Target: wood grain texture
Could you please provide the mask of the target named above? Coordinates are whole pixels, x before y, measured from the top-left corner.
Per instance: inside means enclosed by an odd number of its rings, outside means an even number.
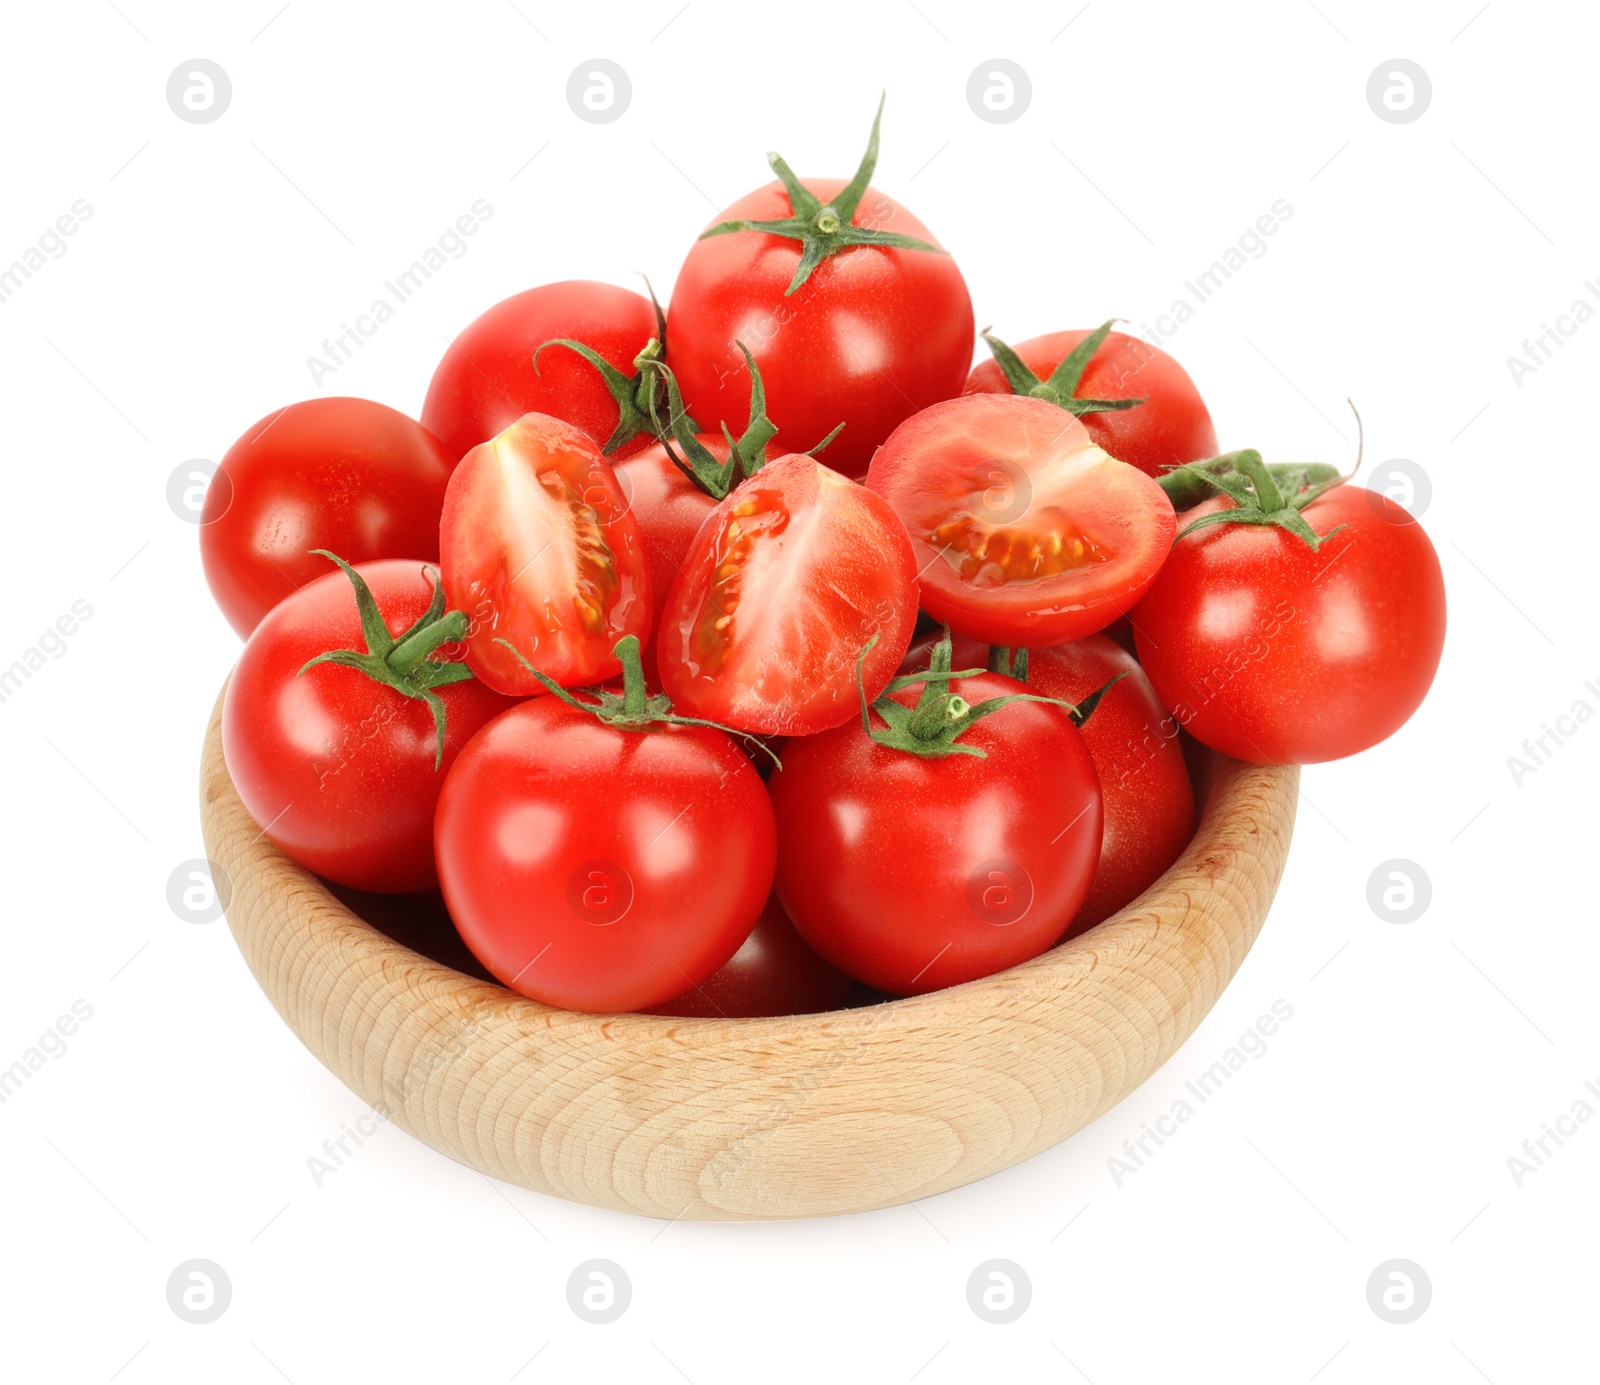
[[[552,1009],[419,956],[362,920],[261,836],[235,792],[221,753],[220,696],[203,744],[200,808],[208,856],[232,882],[226,916],[241,951],[269,999],[310,1051],[362,1099],[438,1150],[491,1176],[563,1198],[654,1217],[726,1220],[808,1217],[871,1209],[936,1194],[1006,1168],[1067,1138],[1131,1093],[1174,1053],[1215,1003],[1260,931],[1286,860],[1297,800],[1298,769],[1252,767],[1207,753],[1200,758],[1203,811],[1196,839],[1168,874],[1134,904],[1081,937],[1008,972],[941,992],[828,1015],[732,1020],[589,1015]]]

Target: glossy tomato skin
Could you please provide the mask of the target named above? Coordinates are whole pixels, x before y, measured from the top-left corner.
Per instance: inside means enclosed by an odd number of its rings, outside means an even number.
[[[548,691],[499,640],[511,643],[533,667],[564,687],[593,686],[621,672],[613,648],[624,635],[649,636],[652,599],[645,550],[638,526],[612,468],[589,437],[575,426],[545,415],[529,414],[464,457],[450,478],[441,521],[440,544],[442,578],[450,606],[468,614],[467,661],[477,676],[496,690],[522,697]]]
[[[442,441],[452,466],[477,445],[495,437],[527,413],[542,413],[565,420],[586,432],[598,446],[604,446],[618,423],[618,408],[595,368],[569,349],[554,346],[540,355],[536,374],[532,357],[544,342],[559,338],[581,341],[626,375],[634,374],[634,359],[658,331],[654,308],[644,295],[595,281],[564,281],[529,289],[501,301],[474,320],[455,338],[434,372],[421,417]],[[619,448],[614,460],[641,450],[651,439],[642,435]]]
[[[525,996],[565,1008],[598,1012],[637,1010],[668,1001],[710,977],[732,957],[750,933],[770,893],[776,847],[772,815],[760,777],[726,734],[703,728],[666,725],[646,732],[619,731],[551,697],[527,701],[490,723],[464,749],[440,796],[434,848],[450,913],[469,948],[500,981]]]
[[[1445,589],[1437,556],[1421,525],[1386,496],[1354,486],[1337,486],[1307,507],[1303,515],[1324,540],[1317,551],[1275,526],[1217,525],[1180,539],[1155,585],[1133,615],[1139,655],[1159,696],[1195,739],[1237,759],[1268,764],[1306,764],[1341,758],[1376,744],[1395,732],[1419,706],[1432,682],[1441,655],[1446,625]],[[1235,503],[1221,496],[1185,513],[1186,523]]]
[[[267,612],[290,592],[328,573],[328,561],[311,551],[321,547],[354,564],[385,558],[437,559],[439,518],[452,461],[437,438],[409,417],[371,400],[331,397],[297,402],[264,417],[229,448],[208,488],[200,520],[201,555],[208,583],[226,619],[246,639]]]
[[[226,689],[222,726],[224,757],[241,799],[270,841],[292,859],[323,877],[359,890],[389,894],[429,889],[437,883],[432,850],[433,813],[447,770],[459,750],[482,725],[514,704],[474,679],[438,689],[447,711],[444,763],[435,770],[436,730],[429,707],[377,683],[358,670],[327,663],[299,673],[308,660],[334,649],[365,649],[352,585],[342,572],[332,571],[281,601],[263,620],[248,641]],[[421,561],[391,560],[359,565],[392,635],[399,635],[427,611],[433,586]]]
[[[965,281],[949,254],[856,246],[825,258],[792,296],[785,296],[801,256],[800,242],[759,232],[738,232],[697,240],[680,269],[669,308],[669,357],[691,414],[702,421],[746,417],[751,380],[735,341],[750,349],[766,382],[767,411],[789,445],[810,448],[843,420],[847,427],[823,455],[826,464],[852,477],[863,475],[875,449],[900,421],[931,403],[959,394],[973,358],[974,317]],[[853,222],[937,243],[924,226],[893,199],[868,187]],[[775,181],[735,202],[715,219],[782,219],[793,214],[787,192]],[[844,189],[845,179],[802,179],[823,202]]]
[[[1109,454],[1156,478],[1167,468],[1215,456],[1219,452],[1216,433],[1208,411],[1189,375],[1168,353],[1138,338],[1114,331],[1109,333],[1081,376],[1076,397],[1088,399],[1144,398],[1145,402],[1130,409],[1090,413],[1081,417],[1093,441]],[[1047,380],[1059,364],[1093,329],[1085,329],[1047,334],[1018,343],[1013,349],[1040,380]],[[975,366],[966,383],[963,393],[1009,394],[1012,388],[993,359]]]
[[[828,961],[861,982],[895,995],[917,994],[985,976],[1031,958],[1059,941],[1090,888],[1102,837],[1102,797],[1090,754],[1066,713],[1045,703],[1015,703],[973,725],[961,742],[987,752],[987,759],[958,754],[931,760],[878,745],[856,723],[789,743],[769,784],[780,838],[776,891],[801,934]],[[1010,678],[986,674],[949,685],[970,702],[1028,690]],[[910,706],[920,690],[914,687],[893,695]]]
[[[851,979],[822,959],[800,936],[775,896],[771,897],[751,933],[732,958],[705,982],[676,999],[652,1008],[648,1013],[676,1017],[755,1017],[823,1013],[844,1007],[852,989]]]
[[[1135,658],[1107,636],[1096,635],[1068,645],[1029,651],[1028,686],[1037,693],[1079,705],[1113,678],[1124,675],[1101,699],[1079,731],[1096,767],[1103,794],[1105,819],[1102,847],[1094,878],[1067,936],[1083,932],[1128,904],[1158,879],[1177,858],[1195,832],[1195,800],[1175,719],[1167,712]]]
[[[1177,529],[1172,505],[1155,481],[1099,450],[1079,420],[1040,399],[977,393],[934,405],[902,423],[878,452],[867,475],[867,487],[887,499],[911,535],[920,581],[922,609],[954,631],[991,645],[1036,647],[1064,643],[1096,632],[1133,607],[1154,581]]]
[[[858,719],[857,654],[877,635],[862,669],[868,698],[875,697],[892,677],[909,643],[916,621],[916,574],[911,542],[884,499],[800,453],[776,459],[735,489],[706,517],[666,603],[655,647],[662,684],[678,711],[760,735],[806,735]]]

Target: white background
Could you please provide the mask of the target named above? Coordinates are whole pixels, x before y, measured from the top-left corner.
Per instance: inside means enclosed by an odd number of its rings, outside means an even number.
[[[1505,363],[1597,277],[1593,9],[1579,5],[1311,3],[793,6],[535,3],[171,5],[83,0],[7,7],[0,103],[6,146],[0,263],[10,263],[79,197],[94,215],[0,311],[6,595],[0,614],[0,665],[82,598],[94,616],[1,710],[8,942],[0,978],[0,1067],[81,997],[94,1015],[0,1112],[0,1374],[48,1381],[767,1380],[1370,1381],[1592,1378],[1599,1121],[1585,1126],[1518,1187],[1506,1161],[1600,1081],[1596,916],[1588,888],[1600,726],[1591,722],[1518,787],[1505,761],[1600,678],[1592,581],[1592,390],[1600,327],[1590,323],[1519,386]],[[1148,323],[1280,197],[1294,209],[1277,236],[1167,343],[1199,383],[1226,445],[1285,459],[1350,460],[1356,399],[1373,461],[1410,458],[1432,479],[1427,517],[1451,594],[1451,634],[1429,703],[1393,741],[1352,761],[1309,769],[1290,865],[1264,936],[1189,1045],[1136,1095],[1064,1145],[975,1187],[865,1216],[774,1226],[670,1225],[573,1206],[485,1180],[388,1127],[317,1188],[305,1162],[363,1108],[303,1050],[260,994],[223,925],[181,922],[165,902],[173,867],[202,853],[194,790],[201,728],[238,644],[207,597],[193,529],[167,508],[166,478],[185,459],[213,458],[268,409],[316,392],[305,361],[479,197],[494,217],[320,392],[364,394],[415,414],[446,339],[500,297],[543,281],[649,273],[665,299],[680,255],[718,208],[766,179],[763,151],[780,148],[803,175],[852,172],[881,87],[890,92],[877,185],[906,202],[958,258],[979,318],[1011,340],[1118,315]],[[1278,998],[1295,1010],[1268,1048],[1119,1188],[1106,1162]],[[626,1267],[634,1303],[609,1327],[578,1321],[563,1290],[573,1266],[600,1256]],[[632,75],[632,107],[612,125],[581,123],[564,100],[568,73],[600,55]],[[198,55],[231,74],[233,104],[215,124],[184,124],[165,103],[167,75]],[[965,101],[968,74],[990,56],[1024,64],[1033,104],[1014,124],[983,123]],[[226,1268],[234,1301],[210,1326],[181,1322],[164,1297],[171,1269],[197,1256]],[[1025,1267],[1033,1305],[1010,1326],[982,1323],[965,1302],[972,1268],[997,1256]],[[1385,124],[1366,104],[1368,74],[1398,56],[1428,71],[1433,103],[1414,124]],[[1425,1268],[1434,1300],[1420,1321],[1395,1327],[1368,1308],[1367,1276],[1395,1256]],[[1396,927],[1367,907],[1367,877],[1391,857],[1420,863],[1434,886],[1424,917]]]

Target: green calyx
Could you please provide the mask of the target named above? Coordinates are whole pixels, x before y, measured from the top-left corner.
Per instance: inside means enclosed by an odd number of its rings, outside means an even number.
[[[617,642],[612,651],[622,665],[624,690],[620,695],[600,686],[578,690],[594,700],[586,702],[531,665],[522,652],[502,637],[495,641],[510,650],[529,673],[565,704],[595,717],[604,724],[626,732],[644,733],[664,724],[702,727],[721,731],[759,747],[777,769],[782,769],[781,762],[758,736],[708,720],[682,716],[673,711],[671,701],[663,694],[649,694],[643,673],[640,641],[636,635],[626,635]]]
[[[980,676],[986,669],[951,670],[951,634],[947,626],[942,639],[932,650],[928,670],[895,677],[875,701],[867,702],[862,669],[866,656],[877,642],[875,634],[858,654],[857,678],[864,732],[877,744],[930,759],[960,754],[986,758],[986,751],[961,743],[960,738],[973,724],[1015,702],[1045,703],[1062,708],[1077,721],[1078,708],[1062,700],[1024,693],[995,696],[973,705],[947,687],[952,679]],[[894,699],[890,694],[921,683],[923,689],[915,705],[909,708]],[[870,720],[874,711],[886,725],[875,728]]]
[[[1117,319],[1110,319],[1083,339],[1056,367],[1047,380],[1042,380],[1027,366],[1010,346],[986,330],[981,334],[1014,394],[1045,400],[1078,417],[1099,412],[1128,410],[1145,402],[1147,397],[1107,400],[1077,398],[1077,391],[1086,368],[1102,345]]]
[[[847,186],[825,204],[804,186],[779,154],[768,153],[768,163],[784,185],[793,211],[789,218],[756,221],[740,219],[723,222],[703,232],[701,238],[737,232],[755,231],[800,241],[803,254],[785,296],[794,294],[824,259],[843,250],[863,245],[945,253],[939,246],[902,234],[852,224],[876,166],[879,152],[879,135],[884,98],[880,98],[867,149],[855,174]]]
[[[1194,532],[1218,525],[1238,524],[1278,527],[1296,536],[1314,552],[1343,525],[1319,536],[1301,512],[1333,487],[1349,479],[1327,464],[1282,464],[1269,468],[1255,449],[1246,449],[1170,471],[1159,481],[1171,496],[1176,489],[1182,495],[1197,485],[1207,487],[1207,495],[1219,492],[1233,498],[1237,507],[1215,511],[1190,522],[1176,536],[1175,542]]]
[[[361,576],[343,559],[324,549],[311,551],[332,561],[344,572],[354,589],[366,650],[331,650],[310,660],[298,671],[300,675],[319,664],[330,663],[359,670],[374,681],[407,697],[425,702],[432,712],[436,730],[436,771],[442,763],[446,731],[446,708],[436,689],[472,679],[473,673],[465,663],[429,658],[440,646],[465,638],[469,621],[464,611],[445,611],[445,594],[436,574],[429,570],[434,583],[432,599],[426,613],[398,637],[391,635],[371,591]]]
[[[1185,511],[1220,493],[1229,493],[1224,482],[1242,475],[1239,463],[1242,452],[1233,452],[1170,469],[1157,480],[1178,512]],[[1315,489],[1318,495],[1344,478],[1336,466],[1324,463],[1277,463],[1267,465],[1267,471],[1280,496],[1294,497],[1309,489]],[[1259,459],[1259,454],[1251,451],[1250,455]]]
[[[779,431],[765,412],[765,385],[754,358],[742,341],[734,341],[747,363],[751,378],[749,417],[741,437],[734,439],[725,420],[720,426],[729,449],[727,461],[719,461],[698,438],[696,426],[686,413],[674,372],[663,364],[659,368],[665,379],[669,418],[665,426],[653,411],[652,418],[664,449],[672,463],[712,499],[721,500],[742,481],[758,473],[767,462],[767,446]],[[828,446],[845,426],[842,422],[808,452],[814,456]],[[674,438],[683,455],[673,449]]]
[[[587,344],[573,339],[555,338],[543,342],[534,352],[532,362],[535,374],[539,374],[539,356],[551,346],[559,346],[575,352],[598,372],[618,410],[618,422],[601,450],[607,457],[641,434],[656,438],[662,435],[658,424],[658,405],[663,389],[662,375],[666,336],[665,315],[647,279],[645,280],[656,318],[657,332],[633,360],[634,373],[629,375],[613,365]]]

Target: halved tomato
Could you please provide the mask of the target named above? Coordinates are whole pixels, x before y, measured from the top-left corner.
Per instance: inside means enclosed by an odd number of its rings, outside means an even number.
[[[802,735],[823,731],[860,715],[857,656],[877,636],[861,670],[869,700],[879,694],[894,674],[915,630],[917,598],[915,558],[904,528],[884,499],[801,453],[772,461],[726,496],[705,519],[665,605],[655,647],[661,682],[677,711],[757,734]]]
[[[958,633],[998,646],[1047,646],[1071,641],[1102,629],[1133,606],[1151,585],[1174,539],[1177,517],[1157,482],[1097,448],[1081,420],[1042,400],[1012,395],[975,394],[935,404],[902,423],[875,454],[866,485],[889,501],[909,532],[915,548],[923,610]]]
[[[499,640],[507,640],[535,668],[562,686],[587,686],[617,675],[621,668],[612,648],[625,634],[648,635],[651,611],[649,579],[643,541],[616,476],[592,439],[579,428],[544,414],[530,413],[491,440],[474,447],[453,471],[444,501],[440,541],[442,581],[451,607],[467,612],[466,661],[480,680],[501,693],[527,696],[547,690]]]

